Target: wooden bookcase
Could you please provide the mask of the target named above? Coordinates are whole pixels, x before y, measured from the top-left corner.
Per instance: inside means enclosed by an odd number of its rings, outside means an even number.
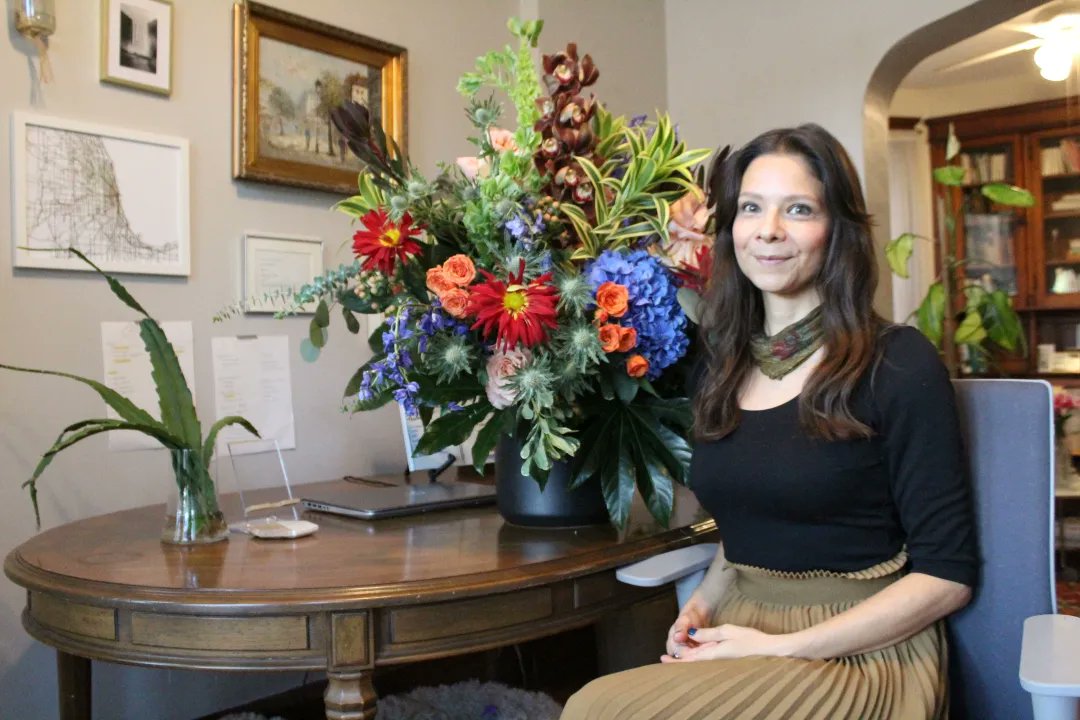
[[[1074,97],[927,120],[933,168],[945,165],[945,146],[950,123],[961,145],[962,156],[952,161],[970,167],[968,183],[943,193],[935,183],[935,227],[942,232],[945,203],[950,203],[955,211],[963,207],[965,220],[956,227],[958,256],[967,261],[958,272],[969,282],[978,282],[991,289],[1007,289],[1025,326],[1029,352],[996,358],[1001,371],[1012,376],[1045,377],[1061,385],[1080,386],[1080,372],[1038,372],[1036,346],[1053,343],[1058,351],[1080,349],[1080,98]],[[1032,208],[1022,209],[993,205],[978,190],[989,181],[1001,181],[1022,186],[1034,194],[1036,202]]]

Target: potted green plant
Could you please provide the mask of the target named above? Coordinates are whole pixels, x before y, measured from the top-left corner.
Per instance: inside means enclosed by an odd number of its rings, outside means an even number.
[[[190,390],[182,372],[175,352],[157,321],[148,314],[119,281],[103,271],[78,250],[68,249],[106,279],[113,293],[128,306],[144,317],[140,322],[140,335],[149,354],[161,415],[160,421],[114,390],[97,381],[64,372],[18,367],[0,363],[0,368],[69,378],[90,386],[121,419],[97,418],[84,420],[65,427],[55,442],[44,454],[30,477],[23,485],[29,491],[37,523],[40,528],[40,514],[37,495],[37,479],[60,451],[88,437],[113,430],[133,430],[151,436],[170,451],[175,487],[167,509],[162,541],[179,544],[204,543],[227,539],[228,528],[218,504],[214,483],[209,468],[217,435],[226,425],[239,425],[258,437],[258,431],[241,416],[228,416],[214,423],[204,441]]]
[[[968,260],[957,257],[956,226],[963,222],[964,209],[962,205],[955,212],[948,196],[951,189],[965,186],[966,168],[950,162],[960,154],[960,144],[950,128],[946,151],[947,165],[933,169],[933,178],[938,187],[937,192],[943,200],[945,232],[936,240],[905,232],[885,245],[886,258],[892,272],[903,278],[909,277],[908,265],[916,240],[937,242],[941,268],[939,275],[914,313],[917,326],[940,350],[951,376],[957,376],[959,364],[958,348],[966,348],[968,362],[975,367],[984,367],[990,360],[992,346],[1011,352],[1027,348],[1023,330],[1008,293],[1002,289],[990,289],[961,275],[961,270]],[[1025,189],[1002,182],[988,182],[979,187],[980,194],[993,203],[1013,207],[1032,207],[1034,196]],[[963,302],[959,314],[951,311]]]

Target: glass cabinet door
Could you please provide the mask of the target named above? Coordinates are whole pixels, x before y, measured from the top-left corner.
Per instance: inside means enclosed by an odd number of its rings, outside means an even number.
[[[1036,280],[1041,303],[1050,307],[1080,307],[1080,134],[1055,133],[1038,137],[1033,160],[1032,176],[1037,180],[1032,190],[1036,195],[1034,260]]]
[[[997,182],[1019,184],[1018,179],[1023,173],[1017,162],[1020,146],[1018,138],[1011,136],[998,142],[993,140],[967,144],[953,162],[965,169],[965,178],[958,197],[954,196],[954,203],[958,202],[962,211],[963,223],[957,227],[958,255],[963,262],[959,270],[963,284],[979,284],[988,291],[1003,290],[1012,296],[1015,307],[1024,307],[1030,302],[1028,285],[1025,281],[1022,261],[1018,259],[1023,224],[1016,209],[994,204],[980,192],[986,183]]]

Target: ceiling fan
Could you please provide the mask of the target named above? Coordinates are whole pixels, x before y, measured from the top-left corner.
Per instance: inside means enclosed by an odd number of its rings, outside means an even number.
[[[1065,80],[1072,70],[1075,58],[1080,52],[1080,1],[1065,0],[1047,6],[1034,15],[1030,23],[1004,24],[1005,28],[1032,35],[1029,39],[938,69],[941,73],[972,66],[990,60],[1023,51],[1035,50],[1033,58],[1042,76],[1048,80],[1057,81]]]

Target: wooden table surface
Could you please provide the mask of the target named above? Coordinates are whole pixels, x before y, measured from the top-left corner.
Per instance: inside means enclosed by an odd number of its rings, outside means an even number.
[[[233,533],[228,542],[182,548],[159,542],[164,506],[152,506],[90,518],[40,533],[12,551],[5,561],[5,574],[29,591],[24,623],[28,633],[59,650],[62,718],[90,718],[89,658],[134,664],[202,669],[325,669],[331,678],[326,697],[328,718],[373,719],[375,700],[369,677],[375,666],[475,651],[554,633],[593,622],[606,613],[657,593],[618,584],[613,575],[616,568],[663,551],[712,537],[715,528],[688,491],[680,488],[669,530],[659,527],[639,504],[623,532],[607,527],[547,530],[508,526],[490,505],[367,522],[315,513],[305,516],[321,525],[316,535],[293,540],[261,540]],[[305,486],[299,495],[315,494],[318,486]]]

